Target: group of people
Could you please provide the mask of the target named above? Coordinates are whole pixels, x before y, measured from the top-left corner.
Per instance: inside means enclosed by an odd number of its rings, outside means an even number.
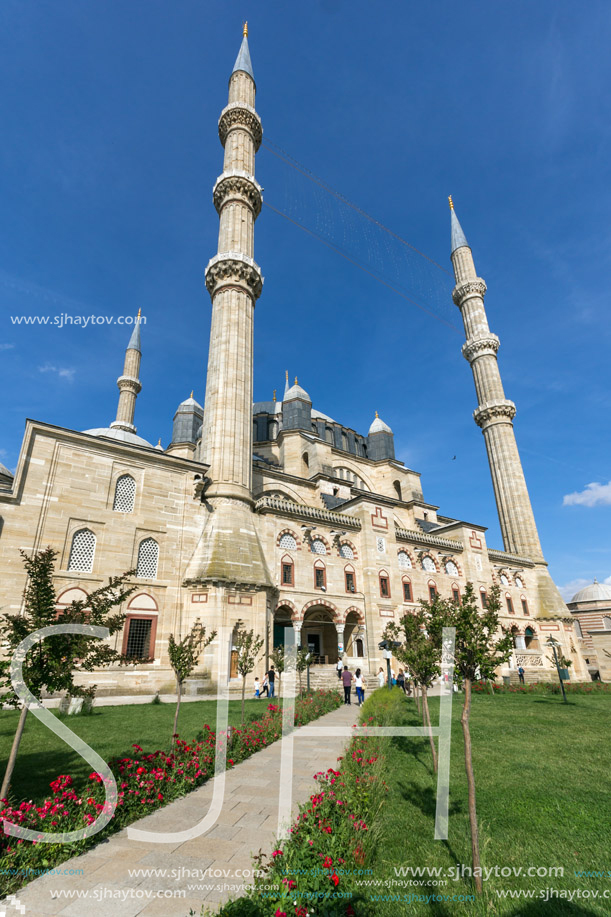
[[[342,683],[344,690],[344,704],[351,705],[351,691],[352,685],[354,682],[357,698],[357,702],[360,707],[364,702],[364,684],[361,669],[357,668],[354,675],[350,672],[347,665],[343,665],[341,658],[339,658],[337,664],[337,670],[338,678]]]
[[[411,696],[411,684],[409,672],[406,671],[400,668],[398,674],[391,670],[391,685],[400,687],[406,695]],[[377,675],[379,686],[382,687],[387,683],[387,676],[382,667],[380,667]]]
[[[262,684],[257,675],[254,679],[254,694],[255,698],[259,698],[265,696],[272,698],[275,697],[275,682],[276,674],[273,666],[271,666],[268,672],[265,673]]]

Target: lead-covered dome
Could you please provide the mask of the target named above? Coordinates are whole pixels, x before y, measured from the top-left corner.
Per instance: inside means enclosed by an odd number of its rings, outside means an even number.
[[[392,430],[379,416],[376,411],[376,416],[369,429],[369,435],[382,432],[392,434]]]
[[[599,583],[596,579],[594,582],[578,591],[572,598],[569,604],[585,602],[606,601],[611,601],[611,584]]]
[[[143,438],[133,433],[117,428],[96,428],[82,431],[87,435],[111,439],[131,444],[153,448],[151,444]]]

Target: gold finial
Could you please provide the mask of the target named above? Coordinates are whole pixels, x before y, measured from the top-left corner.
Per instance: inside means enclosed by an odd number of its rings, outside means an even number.
[[[285,378],[288,383],[289,375],[288,370],[289,369],[285,370]]]
[[[158,440],[158,444],[156,445],[161,446],[161,436]]]
[[[454,210],[454,206],[452,197],[451,194],[448,198],[449,206],[451,211],[453,211]]]
[[[141,308],[139,308],[137,316],[138,319],[140,319],[141,315]]]
[[[194,390],[191,390],[190,398],[193,399]]]
[[[296,375],[294,383],[296,386],[298,383],[298,379]]]
[[[274,390],[273,393],[273,402],[276,402],[276,390]]]
[[[377,419],[379,416],[378,412],[376,410],[375,412],[375,418]]]
[[[247,21],[245,21],[243,27],[243,36],[246,37],[248,36],[248,25]]]

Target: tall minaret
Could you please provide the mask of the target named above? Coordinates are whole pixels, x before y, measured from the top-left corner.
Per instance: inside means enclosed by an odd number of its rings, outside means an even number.
[[[212,299],[212,315],[202,437],[201,460],[209,466],[205,500],[209,515],[185,576],[186,583],[211,582],[262,587],[272,586],[257,531],[251,488],[252,469],[253,337],[254,307],[264,284],[260,269],[254,260],[254,224],[262,205],[262,190],[254,176],[254,159],[262,138],[261,122],[255,110],[255,85],[245,23],[242,43],[230,78],[228,104],[221,113],[218,126],[220,140],[225,150],[223,172],[214,184],[213,199],[220,221],[217,253],[206,267],[206,285]]]
[[[472,253],[458,220],[450,196],[451,224],[451,256],[456,282],[453,298],[462,315],[466,337],[462,352],[472,368],[478,402],[473,417],[484,435],[504,546],[507,552],[528,557],[535,561],[544,562],[542,551],[513,429],[513,419],[516,413],[515,403],[505,398],[498,366],[497,353],[500,343],[499,338],[490,332],[484,305],[485,283],[476,273]]]
[[[134,419],[136,398],[141,389],[141,384],[139,378],[139,371],[141,359],[141,352],[140,329],[141,310],[139,309],[137,319],[126,350],[123,373],[116,381],[120,392],[117,411],[116,420],[110,424],[110,428],[116,428],[132,433],[136,433],[136,428],[133,423]]]
[[[212,482],[207,491],[207,497],[225,496],[251,503],[253,366],[253,326],[255,302],[262,290],[262,274],[254,259],[254,224],[262,205],[261,189],[254,176],[255,156],[262,139],[261,122],[255,110],[255,85],[245,23],[242,43],[229,83],[229,100],[219,119],[219,137],[225,149],[223,174],[216,181],[213,192],[214,203],[220,218],[218,252],[206,267],[206,285],[212,300],[212,316],[202,443],[202,461],[210,465],[209,476]]]

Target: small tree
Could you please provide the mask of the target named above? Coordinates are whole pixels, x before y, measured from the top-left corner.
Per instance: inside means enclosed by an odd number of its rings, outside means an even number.
[[[493,587],[488,594],[487,607],[483,610],[479,608],[472,584],[468,583],[460,604],[437,597],[432,603],[422,603],[429,613],[429,632],[434,643],[441,650],[443,627],[455,627],[454,667],[456,676],[464,685],[464,700],[461,722],[463,732],[465,755],[465,765],[468,787],[468,801],[472,849],[473,872],[477,892],[482,892],[479,840],[476,806],[476,791],[472,761],[472,748],[469,723],[471,707],[471,683],[479,677],[491,680],[497,667],[507,662],[513,649],[513,639],[510,633],[499,627],[499,587]]]
[[[303,692],[302,681],[303,672],[307,669],[309,663],[310,655],[309,650],[298,646],[296,656],[296,668],[298,676],[299,690],[300,696]]]
[[[0,621],[0,639],[6,656],[0,663],[0,704],[7,704],[17,707],[21,702],[12,685],[10,674],[11,657],[21,642],[29,635],[43,628],[59,624],[76,624],[106,627],[112,636],[123,627],[127,615],[116,610],[135,589],[125,584],[134,574],[134,570],[117,577],[110,577],[108,584],[90,593],[86,601],[77,601],[58,611],[56,595],[52,580],[57,552],[49,547],[30,556],[21,551],[28,580],[23,594],[24,606],[22,614],[4,616]],[[108,644],[95,637],[76,633],[64,633],[46,637],[30,650],[23,664],[24,681],[31,693],[40,701],[43,692],[67,692],[73,696],[93,696],[96,686],[85,687],[75,684],[74,678],[79,673],[114,664],[146,661],[140,658],[128,658],[118,653]],[[23,704],[0,792],[0,798],[7,797],[27,716],[29,705]]]
[[[279,645],[272,650],[269,655],[272,663],[274,666],[278,675],[278,695],[280,695],[281,679],[283,672],[284,674],[286,663],[285,645]]]
[[[193,626],[189,634],[178,642],[172,633],[169,637],[168,644],[168,651],[170,663],[176,677],[176,690],[177,698],[173,729],[172,745],[175,741],[183,686],[185,679],[191,675],[197,664],[201,652],[215,639],[217,632],[213,630],[210,635],[206,637],[206,629],[198,619]]]
[[[433,770],[437,772],[437,757],[429,713],[427,690],[440,673],[441,650],[429,638],[426,631],[427,621],[423,608],[403,616],[398,625],[393,622],[386,626],[385,636],[400,643],[392,649],[394,656],[409,669],[420,689],[422,701],[422,712],[423,724],[428,730],[433,762]]]
[[[240,619],[237,623],[233,639],[233,646],[237,653],[237,669],[243,680],[242,685],[242,726],[244,725],[245,713],[245,698],[246,678],[254,669],[258,659],[259,654],[263,645],[263,638],[255,635],[252,629],[247,631],[243,626],[243,622]]]

